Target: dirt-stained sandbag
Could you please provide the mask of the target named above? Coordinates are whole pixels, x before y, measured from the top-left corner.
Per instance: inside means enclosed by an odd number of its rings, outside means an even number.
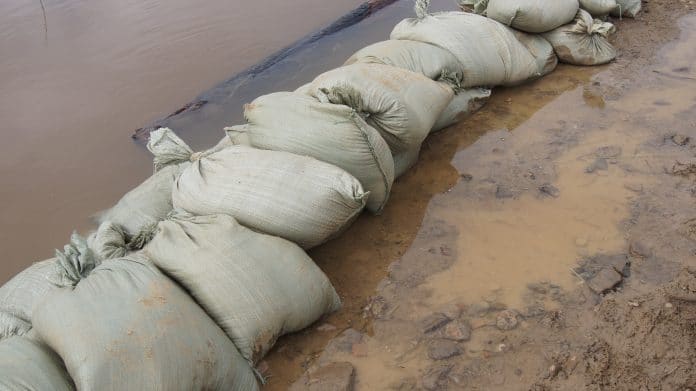
[[[597,65],[609,62],[616,57],[616,51],[612,45],[608,42],[608,36],[614,32],[615,28],[613,24],[596,19],[593,20],[592,16],[587,12],[583,10],[579,10],[574,23],[561,27],[543,35],[553,46],[560,60],[566,63],[577,65]]]
[[[367,123],[376,129],[388,144],[393,154],[418,147],[424,140],[441,113],[453,97],[453,89],[446,84],[436,82],[421,74],[395,67],[381,64],[355,63],[320,74],[310,85],[309,93],[316,98],[336,104],[341,104],[351,107],[364,117]]]
[[[164,272],[183,286],[229,336],[245,358],[254,363],[266,354],[279,336],[305,328],[325,314],[340,309],[340,300],[329,280],[306,253],[295,244],[284,239],[255,232],[238,224],[232,217],[224,215],[194,216],[182,212],[160,223],[156,234],[144,250],[147,257]]]
[[[35,314],[34,328],[43,341],[61,356],[78,390],[182,390],[258,390],[252,367],[242,357],[226,335],[186,292],[140,255],[132,255],[128,257],[105,261],[73,289],[64,289],[52,295],[39,305]]]
[[[519,31],[513,30],[516,38],[524,45],[535,60],[537,65],[537,75],[531,79],[545,76],[553,71],[558,66],[558,58],[551,44],[541,36],[537,34],[530,34]]]
[[[402,152],[394,156],[395,162],[395,177],[398,178],[404,174],[417,163],[419,156],[420,151],[420,147]]]
[[[488,17],[513,28],[530,33],[540,33],[550,31],[571,21],[575,15],[579,7],[578,0],[489,0],[487,5],[486,14]]]
[[[452,101],[441,114],[438,120],[431,130],[434,132],[440,130],[455,123],[479,110],[489,100],[492,90],[483,88],[473,88],[459,91]]]
[[[43,343],[31,338],[15,336],[0,342],[0,389],[10,391],[71,391],[76,389],[59,356]]]
[[[459,71],[463,75],[462,88],[504,85],[514,85],[541,76],[537,60],[517,38],[511,29],[504,25],[491,19],[476,14],[461,12],[445,12],[428,15],[421,2],[417,2],[418,17],[406,19],[397,24],[389,37],[396,40],[410,40],[428,43],[449,50],[463,66]]]
[[[82,278],[89,274],[99,263],[98,259],[89,247],[85,239],[74,233],[71,238],[71,242],[64,247],[63,251],[57,251],[54,258],[35,263],[15,276],[0,288],[0,339],[15,335],[23,335],[30,329],[36,305],[51,294],[56,289],[62,287],[72,287]]]
[[[291,92],[280,92],[261,96],[245,106],[244,114],[249,124],[224,128],[233,144],[248,145],[256,148],[288,152],[312,157],[343,169],[359,180],[365,190],[371,192],[365,207],[374,213],[380,213],[387,202],[394,178],[394,167],[393,158],[389,147],[377,130],[367,124],[357,112],[348,106],[322,102],[309,95]]]
[[[604,16],[617,9],[618,5],[616,0],[579,0],[581,9],[583,9],[590,13],[593,17],[600,16]]]
[[[640,11],[642,6],[641,0],[616,0],[618,7],[613,10],[611,14],[615,16],[624,16],[628,17],[635,18]]]
[[[461,65],[455,56],[446,50],[428,43],[405,40],[386,40],[368,46],[356,52],[346,61],[345,65],[357,63],[375,63],[393,66],[422,74],[431,79],[436,80],[440,79],[443,74],[452,74],[460,70]]]
[[[172,196],[174,206],[196,215],[223,214],[231,215],[246,227],[290,240],[305,248],[311,248],[328,240],[339,234],[350,225],[363,209],[369,195],[356,178],[338,167],[307,157],[284,152],[255,149],[245,146],[232,146],[216,152],[199,156],[181,175],[175,184]]]

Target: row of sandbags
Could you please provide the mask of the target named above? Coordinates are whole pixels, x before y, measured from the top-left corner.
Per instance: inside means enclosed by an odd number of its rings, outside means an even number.
[[[551,72],[559,60],[580,64],[606,63],[595,48],[604,46],[613,26],[594,20],[586,12],[576,9],[575,21],[539,35],[515,30],[493,19],[471,13],[451,12],[428,15],[426,1],[417,1],[417,17],[399,22],[388,39],[357,51],[344,66],[325,73],[295,91],[263,95],[243,108],[247,123],[226,128],[226,134],[218,145],[196,154],[168,128],[152,132],[147,148],[153,153],[155,173],[98,217],[99,228],[85,239],[76,235],[54,258],[31,266],[0,288],[0,387],[31,389],[74,389],[250,390],[258,388],[253,367],[281,335],[301,329],[340,307],[340,300],[328,279],[304,251],[340,235],[364,209],[379,214],[387,203],[393,182],[417,161],[421,144],[430,132],[439,130],[478,110],[488,99],[494,86],[520,84]],[[23,359],[34,363],[17,370]]]

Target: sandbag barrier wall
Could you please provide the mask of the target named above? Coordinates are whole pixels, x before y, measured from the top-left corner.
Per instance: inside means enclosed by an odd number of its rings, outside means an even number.
[[[387,204],[392,183],[417,161],[421,144],[430,132],[444,128],[484,106],[494,86],[519,84],[550,73],[559,61],[579,65],[596,65],[611,61],[617,54],[607,39],[616,27],[599,19],[609,14],[634,17],[640,8],[640,0],[468,0],[459,1],[474,12],[427,13],[429,1],[416,0],[416,18],[402,20],[387,39],[357,51],[343,66],[323,74],[295,91],[263,95],[244,107],[246,124],[227,127],[220,144],[196,154],[168,128],[153,131],[147,146],[154,156],[154,174],[98,217],[99,228],[85,239],[74,233],[69,244],[52,259],[36,263],[0,287],[0,389],[120,390],[129,389],[194,390],[251,390],[259,388],[254,367],[281,335],[305,328],[324,315],[340,308],[340,300],[329,280],[304,251],[340,235],[365,208],[378,215]]]

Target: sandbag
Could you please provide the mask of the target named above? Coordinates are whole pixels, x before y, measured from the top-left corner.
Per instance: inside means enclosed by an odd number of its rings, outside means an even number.
[[[228,337],[189,296],[186,292],[140,255],[135,254],[128,257],[105,261],[73,289],[63,289],[45,300],[36,309],[34,327],[41,339],[61,356],[78,390],[182,390],[258,390],[251,366],[241,356]]]
[[[311,83],[310,94],[321,100],[326,100],[331,103],[346,105],[354,109],[364,117],[367,123],[375,128],[388,144],[393,154],[418,147],[423,141],[441,113],[453,97],[453,89],[445,84],[436,82],[423,75],[403,69],[381,64],[370,64],[356,63],[332,70],[320,75]]]
[[[561,27],[543,35],[553,46],[558,56],[562,62],[577,65],[597,65],[609,62],[616,57],[616,51],[612,45],[608,42],[607,36],[615,31],[614,25],[600,20],[593,20],[592,16],[587,12],[583,10],[579,10],[574,23]]]
[[[65,246],[62,252],[57,250],[54,258],[35,263],[15,276],[0,288],[0,339],[16,335],[23,335],[30,329],[36,305],[45,298],[51,295],[54,290],[61,287],[72,287],[82,278],[89,274],[99,263],[98,259],[89,247],[85,239],[73,233],[70,243]]]
[[[513,30],[515,36],[518,40],[529,52],[536,61],[537,71],[536,75],[527,80],[535,79],[546,75],[552,72],[557,66],[558,62],[558,58],[551,44],[541,36],[536,34],[530,34],[519,31]]]
[[[617,6],[611,13],[611,15],[616,16],[624,16],[628,17],[635,18],[640,11],[642,6],[641,0],[616,0]]]
[[[340,300],[329,280],[302,249],[295,244],[284,239],[255,232],[242,226],[228,215],[194,216],[182,213],[160,223],[156,234],[143,251],[154,264],[185,288],[227,334],[245,358],[251,362],[256,362],[268,352],[279,336],[305,328],[325,314],[340,309]]]
[[[290,92],[279,92],[259,97],[249,104],[245,105],[244,114],[249,124],[225,128],[229,137],[233,144],[248,145],[258,148],[286,152],[308,156],[341,168],[354,176],[370,194],[366,205],[367,209],[375,213],[380,213],[387,202],[394,178],[394,163],[389,147],[376,130],[370,126],[351,108],[347,106],[321,102],[311,96]]]
[[[71,391],[75,388],[59,356],[44,344],[38,341],[24,337],[14,336],[0,342],[0,389],[10,391]]]
[[[618,6],[617,1],[615,0],[579,0],[580,7],[588,12],[593,16],[604,16],[615,10]]]
[[[172,209],[171,193],[174,182],[188,163],[166,165],[156,158],[157,171],[142,183],[127,193],[110,209],[101,213],[97,217],[97,221],[100,225],[107,221],[121,229],[125,236],[124,240],[126,244],[142,241],[141,237],[149,234],[159,221],[164,219]]]
[[[450,74],[458,72],[462,66],[454,55],[445,49],[427,43],[405,40],[386,40],[368,46],[356,52],[343,65],[350,65],[356,63],[374,63],[393,66],[422,74],[430,79],[439,80],[443,74]]]
[[[432,133],[454,124],[477,111],[487,102],[491,94],[491,90],[482,88],[472,88],[459,91],[451,102],[441,114],[438,120],[432,128]]]
[[[395,170],[395,177],[398,178],[404,174],[417,163],[419,157],[420,149],[420,145],[418,148],[414,148],[400,153],[394,156]]]
[[[476,14],[461,12],[446,12],[429,15],[420,8],[417,18],[406,19],[397,24],[391,33],[390,38],[398,40],[411,40],[433,44],[450,51],[463,66],[459,71],[463,75],[462,88],[503,85],[515,85],[541,75],[537,60],[521,42],[516,38],[511,29],[493,20]]]
[[[530,33],[540,33],[550,31],[571,21],[574,17],[578,10],[579,6],[578,0],[489,0],[486,11],[488,17],[513,28]]]
[[[359,181],[342,169],[309,157],[282,152],[255,149],[244,146],[233,146],[220,151],[202,156],[183,172],[177,181],[172,194],[174,206],[196,215],[219,214],[229,214],[249,228],[293,241],[304,248],[311,248],[336,236],[357,217],[365,205],[369,192],[364,191]]]

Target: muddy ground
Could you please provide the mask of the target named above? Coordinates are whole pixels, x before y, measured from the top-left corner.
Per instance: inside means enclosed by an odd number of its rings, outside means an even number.
[[[423,147],[418,165],[395,183],[390,203],[382,216],[363,215],[342,237],[310,252],[333,282],[344,302],[344,308],[301,333],[283,337],[258,369],[268,377],[267,389],[443,390],[447,389],[516,390],[696,390],[696,88],[696,21],[694,1],[650,0],[638,18],[617,21],[618,32],[612,40],[620,55],[611,65],[594,68],[562,66],[544,79],[520,87],[496,90],[484,109],[457,125],[431,136]]]

